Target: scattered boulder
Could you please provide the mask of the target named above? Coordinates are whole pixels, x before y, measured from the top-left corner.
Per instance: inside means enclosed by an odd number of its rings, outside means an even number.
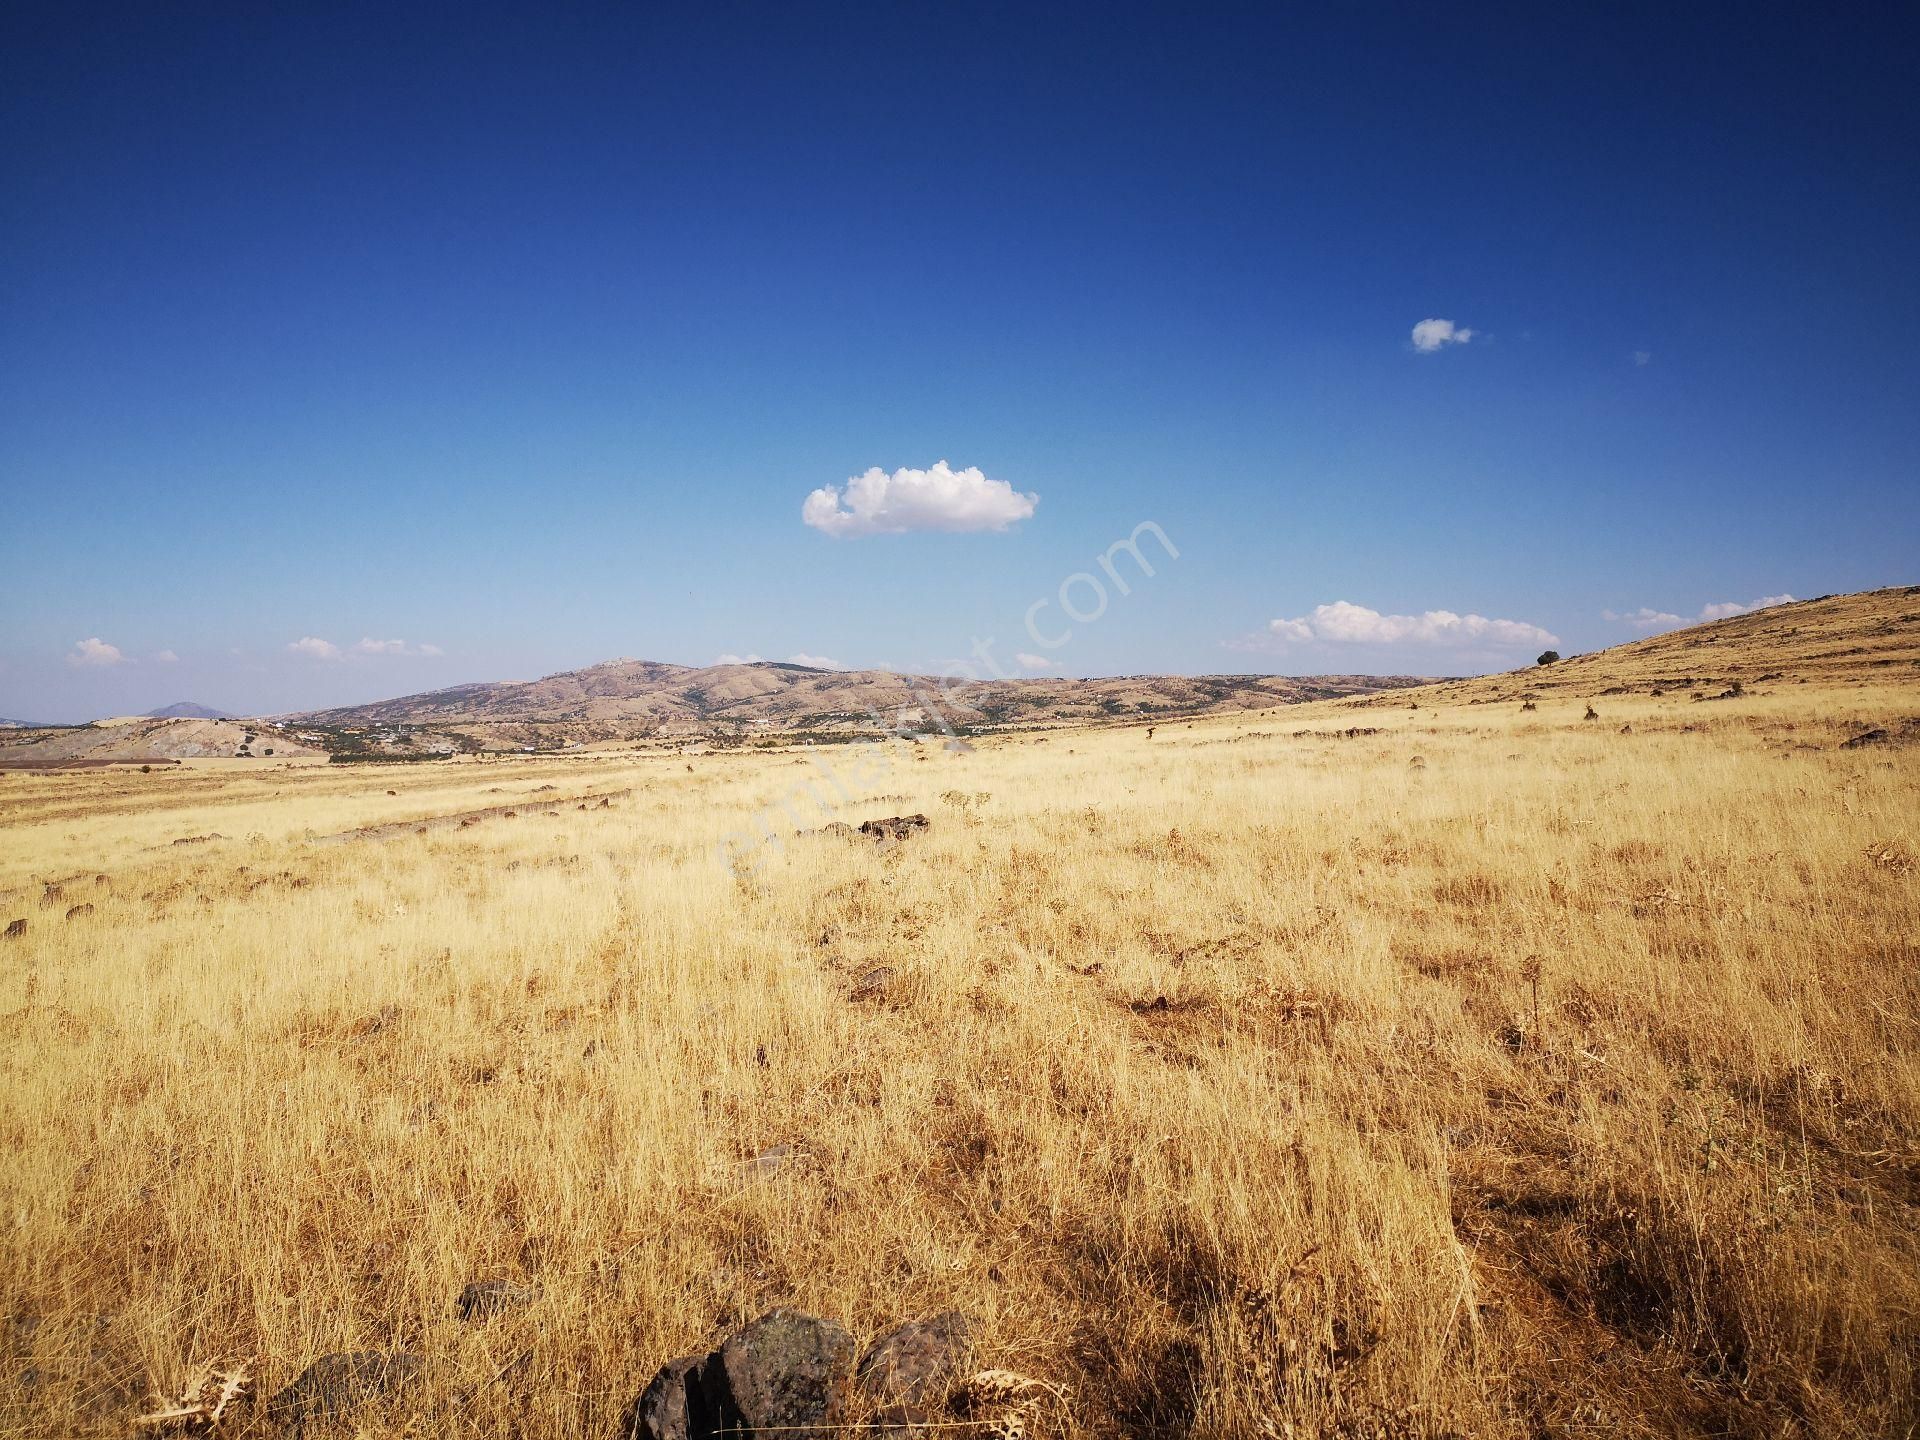
[[[1883,728],[1874,728],[1842,742],[1839,748],[1847,749],[1862,748],[1872,745],[1890,743],[1892,738],[1889,732]]]
[[[928,828],[930,823],[925,815],[917,813],[912,815],[887,817],[863,822],[858,828],[860,833],[878,841],[901,840]]]
[[[459,1318],[464,1321],[480,1320],[531,1304],[537,1295],[532,1288],[501,1280],[471,1282],[464,1287],[457,1301]]]
[[[926,1423],[961,1379],[971,1353],[968,1320],[957,1311],[948,1311],[925,1320],[903,1323],[882,1334],[868,1348],[856,1367],[856,1381],[862,1394],[880,1408],[876,1418],[884,1424],[899,1425]]]
[[[24,916],[13,920],[7,926],[5,932],[5,938],[17,938],[24,935],[27,929],[27,921]]]
[[[65,914],[65,919],[69,921],[94,913],[95,907],[91,902],[84,902],[69,907]]]
[[[311,1424],[325,1426],[346,1420],[355,1410],[390,1397],[420,1380],[423,1367],[418,1356],[404,1352],[336,1352],[322,1356],[267,1402],[267,1419],[286,1426],[298,1434]]]
[[[709,1357],[695,1355],[678,1358],[663,1367],[628,1409],[622,1419],[618,1440],[693,1440],[689,1419],[688,1395],[690,1374],[705,1364]]]
[[[845,1411],[854,1359],[854,1343],[849,1333],[836,1324],[790,1310],[776,1309],[728,1339],[701,1369],[701,1390],[714,1402],[719,1430],[775,1431],[792,1436],[824,1435],[839,1423]]]
[[[709,1355],[676,1359],[662,1368],[624,1415],[620,1440],[715,1440],[721,1436],[760,1433],[823,1440],[843,1422],[854,1371],[854,1342],[839,1325],[784,1308],[774,1310],[736,1333]]]

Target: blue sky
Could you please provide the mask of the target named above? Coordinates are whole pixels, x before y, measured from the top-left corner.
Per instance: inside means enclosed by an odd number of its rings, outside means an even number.
[[[999,663],[1024,673],[1470,671],[1608,644],[1722,605],[1920,580],[1920,178],[1912,9],[1670,15],[1655,7],[1162,8],[940,7],[192,7],[22,5],[0,20],[0,715],[67,719],[192,699],[249,712],[348,702],[470,680],[525,677],[623,655],[701,664],[727,653],[935,669],[991,636]],[[1151,519],[1180,552],[1119,595],[1095,559]],[[1059,586],[1079,571],[1108,590],[1104,612],[1050,648],[1026,631],[1059,638]],[[879,468],[865,518],[805,524],[807,496],[834,487]]]

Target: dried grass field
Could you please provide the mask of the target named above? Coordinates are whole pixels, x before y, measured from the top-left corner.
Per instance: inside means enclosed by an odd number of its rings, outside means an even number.
[[[363,1433],[607,1438],[654,1370],[780,1303],[838,1320],[863,1339],[897,1320],[957,1308],[971,1319],[977,1360],[1061,1387],[1027,1418],[1030,1434],[1249,1436],[1910,1435],[1920,1334],[1920,885],[1914,684],[1798,685],[1702,705],[1679,695],[1493,703],[1333,702],[1186,724],[987,739],[965,756],[936,745],[370,767],[228,761],[161,772],[17,772],[0,778],[0,921],[28,922],[0,947],[0,1421],[12,1435],[118,1435],[205,1362],[249,1358],[265,1394],[329,1351],[402,1350],[421,1358],[419,1384],[353,1422]],[[794,830],[915,811],[931,826],[892,847]],[[454,1299],[477,1279],[524,1286],[529,1303],[461,1321]],[[722,837],[765,822],[781,842],[717,858]],[[516,808],[416,834],[411,821]],[[1890,744],[1839,748],[1867,727],[1892,727]]]

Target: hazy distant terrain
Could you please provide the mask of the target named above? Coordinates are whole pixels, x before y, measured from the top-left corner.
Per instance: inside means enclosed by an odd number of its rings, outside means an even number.
[[[337,726],[521,723],[570,724],[636,732],[651,725],[696,730],[755,724],[788,729],[870,729],[878,718],[891,725],[901,711],[940,710],[955,725],[1053,724],[1087,720],[1185,715],[1295,703],[1423,682],[1419,677],[1342,675],[1301,677],[1233,675],[1195,677],[1143,676],[1085,680],[1034,678],[970,682],[871,670],[829,670],[773,661],[693,667],[621,659],[532,681],[466,685],[372,704],[313,712],[291,718],[303,723]]]

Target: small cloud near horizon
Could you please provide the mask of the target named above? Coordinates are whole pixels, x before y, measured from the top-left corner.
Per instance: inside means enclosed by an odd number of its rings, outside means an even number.
[[[1265,639],[1282,643],[1340,644],[1526,647],[1558,644],[1557,637],[1542,627],[1525,622],[1433,609],[1417,615],[1387,614],[1343,600],[1318,606],[1307,616],[1271,620]]]
[[[97,667],[117,665],[131,662],[118,647],[96,636],[77,641],[74,650],[66,656],[67,664],[78,667]]]
[[[842,670],[850,668],[830,658],[800,652],[787,657],[789,663],[827,670]]]
[[[329,661],[340,659],[343,655],[338,646],[322,638],[311,636],[304,636],[285,647],[289,652],[318,660]]]
[[[1025,652],[1016,652],[1015,661],[1024,669],[1038,671],[1058,668],[1057,663],[1045,657]]]
[[[1033,514],[1039,495],[1015,491],[1008,482],[987,477],[977,466],[954,471],[944,459],[927,470],[904,468],[888,473],[877,466],[839,486],[822,486],[808,494],[802,508],[803,523],[836,538],[929,531],[954,533],[1001,531]]]
[[[1796,598],[1788,593],[1762,597],[1750,603],[1718,602],[1705,605],[1697,615],[1690,618],[1644,606],[1630,612],[1602,611],[1602,618],[1609,622],[1624,624],[1649,632],[1714,621],[1794,602]]]
[[[715,658],[712,663],[716,666],[725,665],[737,665],[761,663],[764,658],[756,653],[743,654],[723,653]]]
[[[1411,337],[1414,348],[1421,353],[1434,353],[1451,344],[1465,344],[1470,342],[1477,332],[1469,327],[1456,326],[1454,322],[1448,319],[1428,318],[1412,326]]]
[[[167,664],[177,663],[179,658],[176,652],[171,649],[163,649],[155,654],[152,658],[157,662]]]

